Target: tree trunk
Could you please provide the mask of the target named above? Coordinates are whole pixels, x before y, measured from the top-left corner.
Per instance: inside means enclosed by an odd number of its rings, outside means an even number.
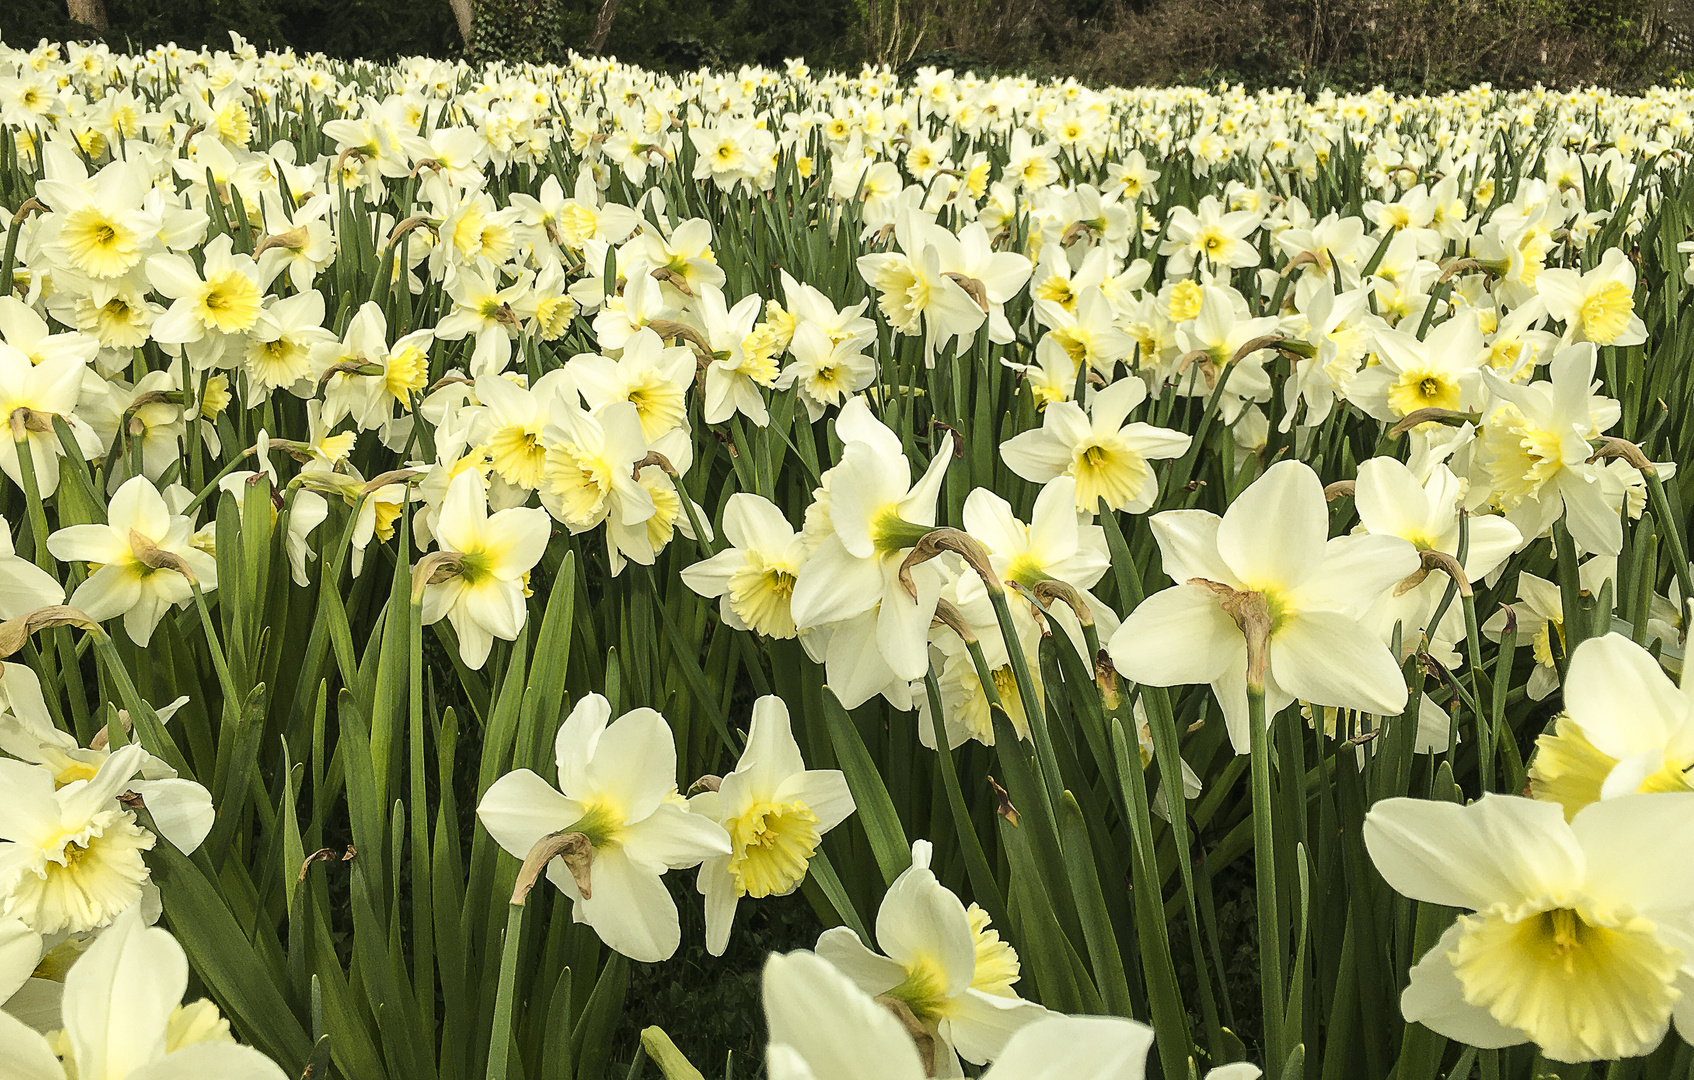
[[[74,21],[96,29],[103,30],[107,28],[108,22],[104,0],[68,0],[69,15]]]
[[[472,0],[448,0],[451,7],[464,45],[467,51],[471,49],[474,32],[474,16]],[[94,0],[97,4],[102,0]]]
[[[602,0],[592,37],[588,43],[587,50],[590,55],[599,55],[609,36],[614,18],[620,4],[621,0]]]

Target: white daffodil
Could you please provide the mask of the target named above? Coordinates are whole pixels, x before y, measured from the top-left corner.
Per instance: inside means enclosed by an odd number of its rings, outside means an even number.
[[[454,303],[453,310],[434,327],[434,337],[446,341],[460,340],[467,336],[473,337],[474,347],[470,365],[473,376],[496,374],[505,370],[511,359],[512,341],[517,332],[519,321],[515,308],[523,304],[529,293],[531,282],[526,274],[507,287],[499,287],[497,278],[467,267],[460,267],[446,288]]]
[[[1445,464],[1435,464],[1422,484],[1409,467],[1393,458],[1375,457],[1360,463],[1354,501],[1360,517],[1359,532],[1400,537],[1421,551],[1439,552],[1457,558],[1461,531],[1460,505],[1463,484]],[[1392,640],[1395,624],[1400,624],[1402,645],[1407,654],[1420,647],[1420,634],[1429,633],[1430,647],[1444,664],[1457,665],[1455,646],[1465,638],[1463,605],[1451,602],[1438,627],[1428,626],[1450,582],[1444,573],[1432,573],[1410,588],[1389,590],[1373,604],[1365,620],[1383,640]],[[1462,568],[1467,581],[1478,581],[1493,571],[1523,543],[1520,534],[1507,519],[1492,514],[1468,517],[1466,555]]]
[[[271,280],[248,255],[233,251],[231,237],[221,234],[204,247],[204,267],[199,269],[185,256],[172,253],[153,254],[147,261],[147,277],[157,292],[174,302],[155,322],[151,331],[155,340],[166,344],[200,344],[205,347],[196,356],[198,366],[205,367],[220,362],[229,339],[250,333],[259,322],[265,290]]]
[[[287,389],[299,396],[309,396],[311,391],[312,353],[314,348],[336,340],[334,333],[323,326],[325,303],[322,293],[311,289],[294,295],[274,300],[263,310],[248,337],[242,365],[251,387],[261,398],[274,389]]]
[[[1517,578],[1518,602],[1507,609],[1499,610],[1485,622],[1481,629],[1491,640],[1499,640],[1509,619],[1515,621],[1517,642],[1529,641],[1535,665],[1525,685],[1530,700],[1543,700],[1558,687],[1557,665],[1565,650],[1562,597],[1559,586],[1524,570]],[[1595,557],[1579,567],[1579,582],[1582,590],[1597,594],[1602,583],[1612,572],[1614,560]]]
[[[1636,345],[1647,341],[1646,323],[1635,313],[1634,294],[1636,283],[1635,269],[1622,247],[1605,251],[1598,266],[1586,273],[1570,269],[1547,269],[1536,277],[1535,286],[1550,315],[1566,324],[1565,340],[1616,346]]]
[[[1166,272],[1175,277],[1187,276],[1199,261],[1213,269],[1253,266],[1258,262],[1258,250],[1246,239],[1259,229],[1263,219],[1260,214],[1247,210],[1227,211],[1214,195],[1206,195],[1198,202],[1198,212],[1182,206],[1172,207],[1166,236],[1159,254],[1170,256]]]
[[[206,998],[182,1005],[189,978],[188,960],[182,948],[168,932],[145,924],[137,908],[131,907],[119,916],[71,968],[65,979],[63,1005],[64,1028],[44,1036],[10,1015],[0,1011],[0,1044],[9,1076],[21,1080],[191,1080],[211,1076],[226,1080],[285,1080],[282,1069],[258,1050],[236,1043],[214,1004]]]
[[[546,449],[539,495],[543,507],[574,534],[588,531],[615,514],[620,525],[636,528],[656,513],[652,495],[634,478],[634,467],[648,452],[636,406],[629,401],[613,402],[591,413],[565,401],[554,401],[551,422],[541,433]]]
[[[796,325],[789,347],[793,360],[781,370],[773,385],[779,389],[796,388],[812,422],[819,420],[828,408],[838,404],[874,383],[877,368],[875,359],[861,351],[864,346],[857,338],[834,340],[822,325],[804,320]]]
[[[133,742],[107,757],[92,776],[58,787],[51,770],[21,761],[0,758],[0,916],[18,917],[38,933],[80,932],[103,927],[140,899],[149,874],[141,853],[153,847],[154,836],[136,825],[134,815],[117,802],[147,760],[146,750]]]
[[[469,438],[484,449],[495,478],[525,493],[541,486],[547,453],[540,436],[550,419],[555,400],[573,408],[579,401],[569,372],[557,368],[542,376],[533,387],[524,387],[502,375],[482,375],[473,384],[480,407],[470,420]]]
[[[52,496],[58,488],[60,459],[64,452],[52,420],[56,416],[63,417],[77,437],[78,446],[85,458],[93,459],[105,451],[91,427],[73,414],[82,394],[87,364],[70,353],[43,358],[42,362],[33,364],[30,357],[15,347],[0,342],[0,419],[8,422],[8,430],[0,435],[0,469],[21,488],[25,485],[20,444],[26,443],[38,490],[43,499]]]
[[[404,335],[389,346],[387,321],[380,305],[366,301],[354,315],[342,340],[327,339],[311,347],[312,371],[323,396],[323,422],[333,428],[344,417],[351,416],[361,431],[381,428],[393,418],[395,406],[409,412],[413,395],[424,391],[429,369],[429,349],[435,333],[427,328]]]
[[[1009,503],[982,487],[967,496],[961,515],[965,531],[986,548],[997,578],[1033,590],[1044,581],[1057,580],[1074,587],[1091,612],[1100,640],[1109,639],[1119,626],[1118,615],[1089,591],[1111,566],[1103,528],[1092,523],[1093,515],[1076,509],[1075,480],[1064,475],[1047,483],[1036,498],[1029,525],[1016,518]],[[970,621],[990,625],[996,623],[985,585],[978,576],[964,574],[955,582],[956,602]],[[1066,602],[1053,604],[1046,613],[1066,634],[1082,658],[1091,655],[1077,615]],[[987,641],[998,637],[997,630],[981,636]]]
[[[501,847],[522,860],[540,841],[554,833],[573,832],[586,837],[593,853],[569,869],[560,855],[548,862],[547,878],[571,899],[573,919],[591,926],[609,947],[639,962],[656,962],[671,957],[681,940],[677,907],[660,879],[667,869],[685,869],[733,850],[723,827],[708,818],[690,813],[675,784],[676,757],[673,736],[664,718],[652,709],[636,709],[610,723],[610,703],[596,693],[582,699],[560,727],[555,743],[558,789],[527,768],[507,774],[490,786],[477,810],[479,820]]]
[[[74,736],[54,727],[35,672],[21,665],[7,664],[0,679],[0,749],[14,757],[49,770],[58,789],[80,780],[92,780],[113,753],[105,728],[95,735],[90,748],[82,747]],[[190,854],[202,843],[214,823],[215,812],[209,792],[201,784],[180,778],[176,770],[162,759],[148,753],[125,790],[141,797],[159,833],[181,851]],[[189,698],[183,697],[155,711],[161,721],[167,721]]]
[[[924,1030],[935,1039],[936,1075],[959,1075],[956,1056],[977,1065],[996,1059],[1019,1029],[1049,1014],[1041,1006],[1018,997],[1013,987],[1019,976],[1018,956],[989,926],[986,914],[974,905],[968,909],[929,869],[931,846],[921,839],[913,844],[913,864],[890,885],[876,917],[876,940],[883,953],[872,952],[850,928],[836,927],[820,936],[816,952],[847,975],[864,993],[901,1002]]]
[[[0,340],[23,353],[36,365],[51,361],[91,363],[95,360],[100,344],[98,339],[77,331],[54,333],[43,318],[16,296],[0,296]]]
[[[910,219],[909,215],[895,225],[900,251],[866,254],[856,261],[861,276],[879,293],[878,304],[888,322],[899,334],[924,337],[926,360],[952,341],[957,340],[956,352],[963,352],[988,315],[959,282],[943,272],[943,254],[937,244],[956,249],[958,240],[945,230]]]
[[[1243,622],[1253,622],[1246,607],[1262,604],[1268,632],[1264,681],[1267,719],[1295,699],[1392,716],[1404,710],[1407,688],[1389,648],[1359,620],[1371,603],[1420,567],[1415,547],[1397,536],[1354,535],[1327,540],[1328,512],[1320,480],[1308,465],[1280,461],[1238,496],[1222,518],[1201,510],[1167,511],[1151,519],[1166,574],[1181,584],[1150,596],[1128,615],[1107,646],[1118,671],[1134,681],[1155,685],[1211,683],[1238,753],[1248,753],[1248,645]]]
[[[925,642],[940,590],[940,572],[928,562],[912,569],[916,598],[900,582],[900,569],[909,550],[934,526],[938,491],[951,454],[938,452],[915,485],[897,436],[872,417],[862,398],[853,400],[837,417],[836,430],[845,443],[841,461],[828,472],[829,529],[798,572],[791,601],[794,623],[802,630],[833,623],[826,666],[830,686],[849,708],[877,694],[891,679],[921,679],[928,663]],[[866,653],[880,658],[880,664],[865,665]],[[875,611],[874,621],[849,621]]]
[[[723,423],[739,412],[761,428],[769,422],[768,410],[761,389],[773,386],[779,374],[775,343],[754,333],[754,325],[763,306],[759,296],[749,294],[729,309],[722,292],[709,286],[698,296],[698,312],[714,359],[706,364],[702,420],[709,424]]]
[[[590,353],[576,355],[566,365],[591,412],[616,401],[628,401],[635,406],[644,440],[651,443],[688,422],[687,391],[697,370],[693,354],[687,347],[666,347],[656,333],[644,326],[626,340],[617,359]]]
[[[1348,399],[1372,416],[1390,424],[1420,409],[1435,408],[1453,411],[1475,409],[1480,403],[1482,388],[1480,372],[1489,356],[1475,311],[1464,310],[1433,328],[1422,341],[1405,329],[1379,328],[1374,335],[1375,355],[1379,363],[1363,368],[1347,387]]]
[[[473,469],[461,472],[451,483],[434,531],[442,553],[450,556],[451,575],[424,583],[422,618],[426,626],[447,617],[458,637],[461,660],[471,669],[481,669],[495,638],[514,641],[527,619],[526,578],[546,548],[551,526],[546,512],[537,508],[512,507],[489,515],[482,477]]]
[[[740,492],[731,495],[724,510],[723,529],[731,547],[680,571],[681,580],[699,595],[720,597],[719,613],[726,625],[774,639],[792,638],[797,634],[790,603],[798,572],[806,557],[805,544],[779,510],[768,500],[755,494]]]
[[[950,596],[980,647],[992,687],[984,686],[968,646],[954,629],[936,628],[932,634],[935,674],[949,750],[973,739],[989,747],[997,743],[988,693],[991,688],[1020,740],[1029,738],[1030,723],[1012,662],[1013,653],[1000,628],[991,602],[975,574],[964,574],[950,583]],[[1030,605],[1019,600],[1010,605],[1017,648],[1023,652],[1037,699],[1043,694],[1038,649],[1044,627],[1037,623]],[[928,694],[918,696],[918,735],[923,745],[935,749],[936,739]],[[1074,639],[1080,655],[1088,655],[1079,630]]]
[[[1694,703],[1685,665],[1683,687],[1673,684],[1653,656],[1625,636],[1608,634],[1583,641],[1572,653],[1563,691],[1565,711],[1557,717],[1554,733],[1539,735],[1529,773],[1531,795],[1560,804],[1569,820],[1597,800],[1641,792],[1684,792],[1694,790]]]
[[[322,494],[304,487],[294,487],[283,501],[277,498],[277,476],[269,458],[270,438],[262,429],[258,435],[257,452],[261,467],[259,471],[239,470],[228,474],[219,481],[220,489],[233,495],[245,513],[245,488],[263,479],[270,485],[271,497],[266,501],[271,523],[275,525],[284,506],[287,510],[287,527],[284,541],[285,553],[289,561],[292,579],[303,588],[310,583],[306,564],[317,557],[310,545],[309,536],[328,516],[328,503]]]
[[[190,576],[208,593],[217,587],[217,560],[194,545],[194,526],[188,518],[172,513],[153,483],[143,476],[127,480],[113,495],[107,510],[108,524],[73,524],[48,536],[48,550],[61,562],[82,561],[98,567],[71,595],[70,603],[99,623],[123,615],[126,634],[138,645],[145,647],[161,619],[172,606],[186,606],[193,598]]]
[[[1413,969],[1401,1006],[1407,1020],[1424,1024],[1441,1035],[1487,1050],[1533,1041],[1547,1058],[1568,1063],[1640,1056],[1659,1046],[1673,1018],[1682,1032],[1694,1025],[1694,904],[1694,867],[1662,855],[1694,844],[1694,793],[1623,796],[1594,803],[1567,822],[1558,804],[1491,794],[1470,805],[1402,798],[1379,801],[1366,816],[1363,838],[1373,862],[1391,887],[1414,900],[1467,910]]]
[[[39,1032],[52,1031],[62,1026],[61,1005],[62,987],[56,982],[38,976],[38,970],[46,953],[44,939],[20,920],[12,917],[0,917],[0,1012]],[[7,1025],[0,1019],[0,1028]]]
[[[1043,411],[1042,427],[1018,434],[1001,445],[1001,454],[1009,468],[1023,478],[1042,484],[1064,475],[1075,481],[1076,510],[1091,514],[1097,512],[1101,498],[1111,510],[1142,513],[1151,506],[1159,491],[1149,460],[1176,458],[1188,450],[1192,436],[1138,421],[1128,423],[1127,416],[1147,398],[1146,384],[1136,377],[1120,380],[1093,394],[1087,413],[1076,401],[1051,401]]]
[[[897,1015],[816,953],[771,954],[763,971],[762,994],[770,1040],[766,1057],[770,1080],[921,1080],[935,1074],[936,1064],[925,1057]],[[1022,1027],[1006,1041],[993,1066],[981,1075],[987,1080],[1141,1080],[1154,1035],[1148,1026],[1126,1018],[1045,1014]],[[1251,1080],[1258,1073],[1241,1073],[1235,1065],[1208,1073],[1208,1080]]]
[[[150,206],[146,195],[154,188],[147,168],[140,160],[112,161],[91,178],[83,179],[80,174],[43,179],[36,187],[36,195],[55,211],[49,228],[48,251],[63,266],[97,280],[107,281],[124,277],[137,267],[156,243],[163,224],[158,209]]]
[[[1589,553],[1615,556],[1622,548],[1622,528],[1619,516],[1608,503],[1599,473],[1603,466],[1588,463],[1593,452],[1589,441],[1616,424],[1621,410],[1617,401],[1592,393],[1596,356],[1594,345],[1580,342],[1557,353],[1550,365],[1551,380],[1516,385],[1486,369],[1482,375],[1496,401],[1484,410],[1476,462],[1482,483],[1472,485],[1504,512],[1527,541],[1544,535],[1562,515],[1573,538]]]
[[[689,811],[718,822],[729,834],[731,850],[727,856],[714,856],[701,863],[697,888],[705,899],[708,952],[719,957],[726,948],[739,898],[789,895],[801,883],[822,836],[853,812],[854,804],[842,771],[806,769],[791,729],[788,709],[780,697],[763,696],[754,703],[746,747],[732,772],[723,777],[717,790],[704,791],[689,798]]]
[[[0,516],[0,620],[11,619],[42,607],[62,603],[65,595],[63,587],[53,576],[32,563],[16,555],[11,532],[4,516]]]
[[[1082,291],[1071,310],[1054,305],[1048,308],[1044,322],[1051,328],[1042,341],[1051,340],[1062,348],[1070,360],[1073,382],[1077,371],[1084,365],[1108,378],[1116,363],[1131,356],[1136,347],[1136,339],[1119,328],[1116,311],[1097,286]]]

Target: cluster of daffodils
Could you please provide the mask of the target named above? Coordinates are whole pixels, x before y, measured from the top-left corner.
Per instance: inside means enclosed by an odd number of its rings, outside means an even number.
[[[829,736],[894,715],[940,794],[963,801],[954,764],[1032,759],[1019,801],[1063,806],[1065,781],[1135,792],[1109,751],[1123,723],[1157,788],[1149,806],[1175,825],[1204,786],[1180,738],[1207,727],[1252,762],[1256,816],[1281,723],[1373,753],[1399,733],[1432,772],[1475,750],[1479,795],[1515,746],[1507,705],[1537,724],[1525,795],[1378,800],[1362,827],[1381,879],[1413,900],[1464,911],[1408,976],[1404,1018],[1483,1051],[1529,1043],[1557,1062],[1641,1056],[1694,1021],[1694,879],[1655,854],[1694,826],[1694,707],[1679,685],[1690,578],[1675,466],[1648,453],[1681,437],[1686,396],[1662,359],[1694,274],[1682,246],[1694,91],[1468,91],[1435,97],[1116,88],[937,71],[815,74],[805,66],[666,76],[595,58],[521,69],[417,59],[383,67],[256,51],[237,37],[228,51],[0,48],[0,670],[0,1042],[25,1077],[276,1075],[204,1001],[181,1007],[187,968],[148,868],[157,841],[194,853],[221,814],[165,727],[173,706],[89,714],[83,669],[207,649],[224,720],[183,739],[225,774],[251,758],[234,676],[264,667],[217,644],[247,622],[274,538],[279,594],[319,609],[411,587],[378,618],[412,661],[415,741],[438,731],[410,613],[480,711],[561,587],[585,607],[648,598],[668,633],[742,683],[714,686],[693,654],[678,663],[715,715],[757,695],[730,772],[678,787],[692,740],[659,712],[574,686],[554,743],[557,777],[490,769],[474,813],[484,833],[523,864],[515,904],[543,873],[601,942],[638,962],[676,954],[682,925],[666,871],[695,870],[710,954],[726,951],[740,905],[800,889],[867,789],[811,761],[854,762]],[[842,926],[765,969],[772,1077],[920,1077],[994,1063],[989,1077],[1140,1077],[1153,1035],[1131,1020],[1061,1017],[1019,994],[1019,956],[982,909],[945,887],[922,840],[881,901],[871,941]],[[334,693],[376,679],[354,642],[313,637],[328,655],[316,749]],[[789,719],[803,662],[834,701],[804,725]],[[560,715],[524,700],[524,732]],[[1100,848],[1135,830],[1082,825]],[[1186,688],[1178,730],[1162,688]]]
[[[855,805],[839,770],[806,770],[782,699],[767,696],[755,702],[743,753],[729,775],[702,777],[692,798],[677,791],[674,739],[665,718],[652,709],[637,709],[612,720],[608,700],[595,693],[580,701],[560,727],[555,742],[557,789],[531,770],[512,771],[489,788],[477,809],[478,819],[504,850],[526,860],[538,859],[549,880],[571,899],[574,920],[590,925],[610,947],[636,960],[652,962],[669,958],[681,943],[677,905],[659,879],[668,870],[698,867],[698,889],[704,899],[708,950],[715,956],[725,952],[739,898],[789,895],[803,882],[822,835],[851,815]]]

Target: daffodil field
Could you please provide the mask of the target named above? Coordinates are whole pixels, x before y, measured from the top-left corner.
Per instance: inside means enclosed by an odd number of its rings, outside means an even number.
[[[235,41],[227,51],[0,48],[0,788],[0,1077],[4,1080],[731,1080],[901,1080],[981,1074],[996,1080],[1686,1080],[1694,1069],[1694,698],[1684,670],[1694,449],[1694,90],[1467,91],[1440,97],[1108,87],[927,70],[652,72],[591,58],[562,67],[336,63]],[[804,935],[757,959],[763,1006],[739,1018],[762,1055],[690,1048],[653,988],[771,937],[778,907]]]

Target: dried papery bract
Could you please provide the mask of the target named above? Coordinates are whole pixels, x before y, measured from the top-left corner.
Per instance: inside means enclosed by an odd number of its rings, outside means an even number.
[[[31,635],[40,630],[60,626],[74,626],[97,633],[101,633],[99,625],[78,609],[67,605],[57,605],[37,609],[0,624],[0,659],[11,656],[23,648]]]
[[[911,549],[899,568],[899,581],[910,595],[916,598],[918,594],[911,572],[913,568],[949,551],[961,556],[969,567],[981,578],[991,595],[1004,590],[994,572],[987,552],[980,543],[963,531],[949,528],[941,528],[925,533]]]
[[[525,858],[515,881],[510,903],[521,907],[550,862],[558,857],[569,870],[583,899],[592,899],[590,872],[593,858],[593,844],[591,839],[583,833],[569,830],[562,830],[548,834],[536,843]]]

